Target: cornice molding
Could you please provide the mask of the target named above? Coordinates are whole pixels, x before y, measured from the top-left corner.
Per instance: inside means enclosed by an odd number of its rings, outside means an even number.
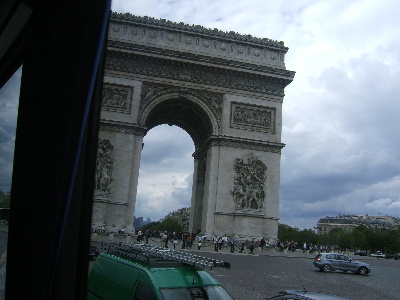
[[[238,217],[247,217],[258,218],[274,220],[280,220],[278,219],[280,218],[267,216],[263,213],[257,212],[243,212],[237,211],[239,212],[232,212],[228,213],[222,212],[216,212],[213,214],[218,215],[224,215]]]
[[[204,55],[197,54],[189,52],[181,52],[173,50],[129,43],[121,41],[109,40],[107,44],[108,48],[115,51],[118,50],[147,55],[160,56],[177,60],[185,61],[189,61],[212,65],[219,66],[233,70],[240,70],[259,73],[263,75],[274,76],[282,78],[287,80],[292,81],[296,72],[284,69],[238,61]]]
[[[144,136],[146,132],[146,128],[140,126],[136,124],[130,124],[116,121],[108,120],[101,120],[99,130],[101,131],[105,131],[121,133],[135,135],[140,136]]]
[[[175,61],[160,58],[140,56],[128,53],[112,51],[108,50],[106,58],[106,69],[119,72],[136,74],[173,80],[177,80],[184,82],[220,87],[234,90],[238,90],[281,97],[284,97],[284,89],[291,81],[291,80],[236,71]]]
[[[250,35],[245,35],[232,31],[228,32],[217,29],[216,28],[212,29],[208,28],[198,25],[192,25],[186,24],[182,22],[178,23],[174,22],[164,19],[156,19],[151,17],[145,16],[136,16],[129,13],[124,13],[112,12],[111,17],[111,21],[122,21],[137,24],[167,29],[180,31],[187,32],[230,40],[243,43],[249,43],[267,47],[271,47],[287,52],[288,48],[284,46],[284,42],[282,41],[273,40],[268,38],[262,38],[254,37]]]
[[[192,155],[196,160],[200,157],[202,157],[209,147],[214,146],[227,147],[244,149],[256,151],[269,152],[279,154],[281,154],[281,149],[285,147],[285,144],[281,143],[268,142],[264,142],[259,140],[252,139],[248,139],[226,136],[212,136]]]

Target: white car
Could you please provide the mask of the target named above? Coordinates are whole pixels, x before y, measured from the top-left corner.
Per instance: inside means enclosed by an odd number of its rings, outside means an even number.
[[[384,254],[380,251],[378,251],[375,253],[370,254],[371,257],[384,258],[385,258],[385,254]]]

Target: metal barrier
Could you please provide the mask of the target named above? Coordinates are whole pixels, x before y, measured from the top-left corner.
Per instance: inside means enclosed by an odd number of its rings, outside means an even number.
[[[121,242],[119,245],[111,244],[107,244],[108,248],[107,253],[139,261],[143,263],[147,263],[150,267],[154,267],[171,266],[170,262],[175,262],[186,265],[202,268],[210,268],[217,267],[230,268],[230,263],[197,255],[182,251],[163,248],[153,245],[148,244],[132,243]]]

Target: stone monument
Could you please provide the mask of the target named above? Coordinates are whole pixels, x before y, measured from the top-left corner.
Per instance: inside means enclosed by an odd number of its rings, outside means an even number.
[[[284,62],[285,55],[288,49],[283,42],[185,24],[126,14],[113,13],[110,23],[107,50],[100,125],[95,198],[92,223],[109,231],[117,231],[122,227],[128,232],[132,232],[143,138],[150,129],[161,124],[177,125],[189,133],[195,145],[193,187],[189,231],[210,236],[227,234],[240,238],[251,238],[262,237],[273,240],[277,237],[279,198],[281,149],[285,146],[281,141],[282,119],[282,106],[285,87],[294,79],[294,72],[286,70]]]

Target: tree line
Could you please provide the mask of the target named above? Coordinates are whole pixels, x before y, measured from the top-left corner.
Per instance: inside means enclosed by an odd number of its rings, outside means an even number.
[[[398,253],[400,252],[400,228],[392,230],[382,230],[368,227],[364,225],[360,225],[351,230],[339,228],[332,229],[329,233],[320,235],[316,234],[314,230],[310,229],[299,230],[298,228],[294,228],[284,224],[278,224],[278,239],[281,241],[295,241],[301,243],[311,243],[315,245],[321,245],[334,246],[341,249],[354,250],[363,250],[372,253],[378,251],[382,251],[389,254]]]
[[[145,225],[140,228],[140,230],[145,231],[145,230],[156,231],[180,232],[182,232],[182,226],[179,221],[175,218],[171,217],[169,217],[160,222],[152,222]]]

